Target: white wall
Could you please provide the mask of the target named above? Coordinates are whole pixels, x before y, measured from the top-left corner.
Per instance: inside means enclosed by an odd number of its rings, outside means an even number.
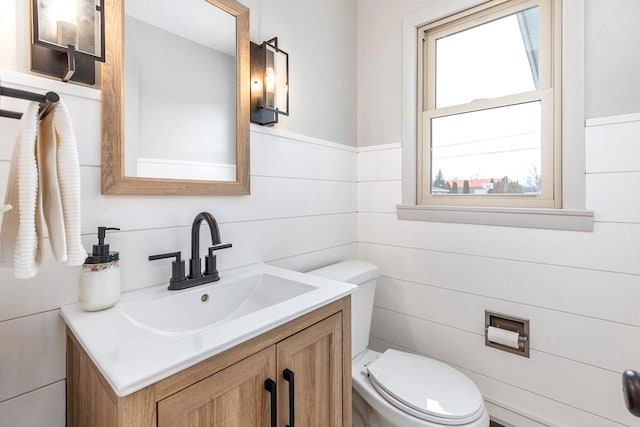
[[[586,0],[586,84],[586,117],[590,118],[629,113],[640,111],[640,32],[638,21],[640,17],[640,2],[636,0],[618,0],[612,1]]]
[[[397,220],[395,205],[401,203],[401,43],[402,17],[425,7],[425,1],[359,0],[358,9],[358,142],[361,147],[358,170],[358,228],[359,256],[380,265],[383,275],[377,292],[371,343],[376,348],[399,347],[431,356],[457,366],[478,384],[494,417],[517,426],[604,426],[639,425],[625,409],[621,389],[621,373],[626,369],[640,369],[640,320],[636,302],[640,296],[640,268],[636,258],[640,250],[640,206],[633,190],[640,181],[640,114],[621,116],[611,122],[593,118],[586,127],[586,206],[595,212],[594,232],[590,233]],[[586,24],[587,62],[586,110],[591,117],[640,112],[638,28],[633,19],[638,16],[638,1],[601,2],[588,0]],[[484,310],[492,310],[531,319],[531,359],[527,359],[486,347],[483,339]]]
[[[0,45],[0,68],[10,69],[14,70],[27,71],[30,65],[29,58],[30,41],[31,36],[30,11],[30,2],[18,0],[0,0],[0,40],[4,40]]]
[[[357,84],[358,88],[357,107],[357,138],[359,146],[377,145],[401,142],[401,114],[402,98],[401,84],[402,59],[401,55],[402,41],[402,18],[426,7],[425,0],[357,0],[358,5],[357,26]]]
[[[147,262],[147,255],[177,250],[189,253],[191,220],[202,210],[211,211],[218,220],[223,241],[233,243],[234,247],[219,253],[219,267],[222,271],[260,261],[295,269],[308,269],[356,255],[356,170],[355,129],[355,1],[333,0],[313,3],[311,8],[302,8],[290,2],[291,12],[283,13],[287,5],[266,0],[246,2],[252,9],[252,32],[260,21],[265,35],[251,38],[257,41],[276,35],[280,36],[281,47],[291,53],[291,116],[278,128],[296,132],[251,127],[251,195],[239,197],[126,197],[100,195],[100,94],[90,90],[71,90],[75,95],[64,92],[69,86],[47,79],[19,76],[0,68],[0,77],[4,84],[11,80],[27,80],[26,88],[32,90],[58,90],[69,107],[79,143],[82,183],[82,229],[84,246],[90,248],[98,225],[120,226],[122,231],[110,235],[112,248],[121,252],[121,283],[124,291],[166,282],[170,274],[170,262]],[[0,269],[0,426],[64,426],[65,398],[64,326],[58,315],[58,307],[77,301],[78,269],[65,267],[53,261],[45,240],[45,261],[35,280],[14,280],[11,269]],[[28,9],[21,0],[2,0],[0,14],[0,26],[0,67],[26,72],[29,61],[19,51],[29,38],[22,31],[28,21]],[[19,121],[0,118],[0,200],[4,200],[11,151]],[[24,104],[2,98],[3,108],[24,108]],[[207,237],[203,233],[201,241],[204,249]]]

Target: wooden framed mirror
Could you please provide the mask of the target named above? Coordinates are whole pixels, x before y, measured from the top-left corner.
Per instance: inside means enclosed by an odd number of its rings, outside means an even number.
[[[102,69],[102,194],[177,195],[243,195],[250,193],[249,146],[250,62],[249,39],[249,8],[233,0],[105,0],[106,61]]]

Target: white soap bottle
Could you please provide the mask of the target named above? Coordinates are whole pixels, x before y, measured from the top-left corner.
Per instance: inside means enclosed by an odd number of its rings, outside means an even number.
[[[114,251],[110,251],[109,244],[104,243],[106,232],[108,230],[119,230],[119,228],[107,227],[98,227],[98,244],[93,246],[92,254],[88,255],[82,267],[79,283],[79,299],[83,310],[88,311],[97,311],[113,307],[117,301],[120,295],[119,253]]]

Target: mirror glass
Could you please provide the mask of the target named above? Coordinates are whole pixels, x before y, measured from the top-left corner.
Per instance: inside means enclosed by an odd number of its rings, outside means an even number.
[[[204,0],[124,0],[124,129],[124,168],[126,177],[160,178],[209,181],[236,181],[236,17]]]

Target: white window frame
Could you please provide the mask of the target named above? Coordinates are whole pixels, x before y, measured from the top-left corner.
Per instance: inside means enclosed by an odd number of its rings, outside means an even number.
[[[398,219],[555,229],[585,231],[593,231],[593,212],[585,210],[585,154],[584,137],[585,133],[584,52],[584,2],[580,0],[551,0],[552,4],[562,1],[562,50],[561,55],[562,67],[561,90],[562,114],[562,153],[561,190],[562,208],[478,206],[438,206],[418,204],[418,110],[417,98],[419,88],[418,65],[418,29],[428,24],[488,2],[485,0],[431,0],[428,7],[405,18],[403,22],[403,80],[402,84],[403,102],[402,108],[403,132],[403,185],[402,204],[398,206]]]
[[[558,1],[552,5],[552,0],[493,0],[484,4],[420,28],[418,32],[418,74],[423,78],[418,83],[418,105],[423,107],[419,109],[418,130],[418,204],[431,205],[560,208],[561,204],[561,140],[561,108],[560,37],[554,36],[560,33],[560,10]],[[541,141],[541,154],[542,193],[538,195],[519,195],[507,194],[485,195],[435,195],[431,193],[432,172],[430,168],[431,140],[431,120],[435,118],[487,110],[493,108],[506,107],[534,101],[540,101],[542,116]],[[541,31],[539,39],[539,88],[529,92],[512,94],[490,99],[476,100],[468,103],[436,108],[436,92],[435,52],[437,39],[531,8],[538,6]]]

